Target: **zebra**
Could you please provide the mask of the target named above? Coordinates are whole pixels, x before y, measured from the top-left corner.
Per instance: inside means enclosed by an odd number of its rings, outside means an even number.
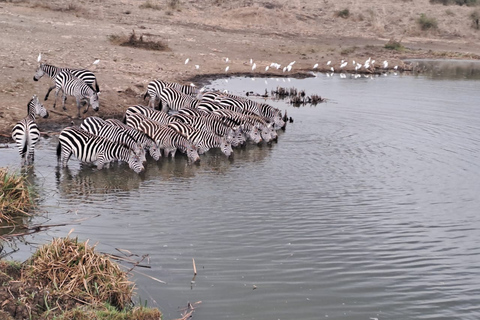
[[[179,109],[186,108],[190,108],[194,109],[198,104],[201,101],[191,96],[192,95],[185,94],[179,90],[173,87],[166,87],[160,92],[159,96],[161,103],[161,107],[162,105],[161,111],[166,112],[166,113],[170,110],[178,111]]]
[[[129,107],[125,112],[123,122],[135,128],[139,126],[132,123],[131,115],[136,113],[140,113],[148,118],[161,124],[167,124],[173,121],[173,118],[169,115],[163,112],[155,110],[151,108],[139,105]],[[139,118],[134,118],[137,119]]]
[[[132,170],[138,173],[144,170],[143,164],[139,156],[129,149],[120,144],[111,141],[102,137],[94,135],[76,127],[67,127],[61,131],[59,138],[59,142],[57,146],[57,157],[64,168],[73,153],[80,161],[90,163],[96,163],[97,168],[100,170],[106,165],[113,161],[118,160],[127,162]]]
[[[70,73],[76,77],[82,80],[94,90],[98,93],[100,90],[96,77],[94,73],[86,69],[82,69],[62,68],[47,64],[41,63],[37,69],[33,78],[34,81],[38,81],[42,76],[47,75],[51,78],[55,80],[56,75],[60,73],[65,71]],[[49,91],[53,90],[54,86]]]
[[[16,141],[22,161],[22,166],[33,163],[34,159],[34,148],[39,139],[40,132],[36,123],[35,120],[36,115],[40,115],[41,117],[46,118],[49,116],[48,112],[40,102],[37,96],[35,94],[27,105],[27,111],[28,115],[19,122],[15,124],[12,130],[12,138]]]
[[[212,112],[216,110],[221,110],[225,109],[237,112],[241,112],[244,110],[238,107],[239,106],[233,105],[221,104],[220,101],[215,100],[211,101],[208,101],[202,100],[197,106],[196,108],[202,111],[207,113]]]
[[[157,79],[150,82],[147,87],[147,90],[143,98],[145,99],[148,95],[150,98],[148,105],[149,107],[154,108],[156,103],[157,98],[159,98],[160,94],[165,87],[172,87],[180,91],[185,94],[194,96],[198,94],[198,90],[193,86],[184,85],[177,83],[173,82],[169,82]]]
[[[144,148],[149,151],[150,156],[156,161],[160,160],[161,154],[160,150],[157,146],[154,141],[147,136],[142,132],[138,130],[124,124],[120,120],[114,119],[107,119],[106,122],[110,124],[118,127],[122,129],[134,139],[138,143]]]
[[[58,95],[61,90],[62,93],[63,110],[66,110],[65,103],[66,95],[71,95],[75,97],[78,111],[78,118],[81,119],[80,110],[82,101],[87,101],[87,106],[83,113],[87,112],[90,105],[94,111],[98,111],[99,107],[98,94],[82,80],[73,76],[73,75],[67,72],[60,72],[55,79],[56,84],[55,101],[53,107],[55,108]],[[49,88],[45,98],[46,101],[49,94],[52,89],[53,88]]]
[[[146,162],[145,151],[140,144],[138,144],[136,140],[122,129],[116,126],[112,125],[108,123],[104,120],[98,117],[91,116],[84,119],[80,126],[81,129],[95,135],[103,137],[113,142],[119,143],[124,145],[135,152],[135,154],[141,158],[142,162]]]
[[[270,138],[270,131],[265,130],[259,131],[260,126],[246,116],[240,113],[229,110],[223,109],[219,109],[221,110],[216,110],[211,113],[217,116],[221,119],[226,123],[234,123],[241,126],[242,130],[247,136],[251,140],[255,143],[260,143],[264,137],[268,139]]]
[[[174,118],[189,124],[193,125],[195,127],[197,121],[201,121],[206,124],[203,127],[217,135],[226,137],[229,142],[231,143],[232,147],[236,147],[242,145],[246,142],[247,138],[243,131],[241,127],[235,123],[227,121],[223,118],[213,113],[208,113],[201,111],[197,109],[180,109],[177,114],[173,115]]]
[[[181,122],[172,122],[167,125],[175,130],[181,134],[186,138],[193,143],[198,146],[199,152],[197,153],[202,154],[212,148],[220,148],[223,153],[229,158],[233,152],[231,144],[225,137],[220,137],[210,132],[206,131],[202,131],[195,128],[185,123]]]
[[[177,149],[186,154],[189,160],[195,163],[200,160],[196,146],[189,141],[182,135],[166,125],[162,125],[157,122],[151,120],[139,113],[137,113],[130,115],[133,119],[132,123],[139,126],[135,128],[143,132],[153,140],[155,141],[159,148],[163,149],[165,158],[169,156],[174,157]]]

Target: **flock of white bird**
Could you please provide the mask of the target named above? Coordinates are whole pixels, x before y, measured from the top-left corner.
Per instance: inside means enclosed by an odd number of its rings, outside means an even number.
[[[390,63],[386,60],[380,63],[370,57],[363,62],[352,60],[351,63],[352,68],[348,68],[349,62],[343,59],[339,63],[337,68],[335,68],[331,60],[327,61],[323,69],[319,63],[315,63],[310,71],[316,71],[322,69],[330,76],[336,72],[341,73],[347,70],[347,69],[356,73],[371,73],[380,71],[386,72],[392,69],[395,73],[398,69],[398,65],[396,65],[392,68],[388,69]],[[271,68],[278,70],[282,70],[283,73],[291,72],[296,62],[295,60],[286,65],[282,66],[280,63],[273,62],[265,66],[265,73]],[[257,64],[252,58],[248,61],[242,63],[245,65],[250,66],[253,73],[257,68]],[[227,64],[224,71],[227,73],[230,69],[230,65],[227,65],[232,61],[227,57],[222,58],[223,62]],[[192,60],[188,57],[185,61],[185,66]],[[200,65],[196,64],[194,66],[197,71],[200,67]]]

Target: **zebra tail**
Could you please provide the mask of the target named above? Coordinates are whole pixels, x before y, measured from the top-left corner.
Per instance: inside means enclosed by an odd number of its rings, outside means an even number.
[[[100,92],[100,89],[97,81],[95,81],[95,88],[97,93]]]
[[[57,155],[57,159],[60,159],[61,153],[61,146],[60,141],[57,146],[57,150],[56,151]]]
[[[28,136],[23,143],[22,153],[22,157],[25,157],[27,153],[28,147]]]

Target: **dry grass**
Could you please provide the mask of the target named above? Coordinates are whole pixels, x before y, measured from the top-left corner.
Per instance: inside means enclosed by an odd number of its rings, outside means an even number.
[[[46,288],[54,295],[72,297],[84,304],[93,305],[99,305],[106,302],[120,310],[132,305],[133,284],[128,280],[127,273],[122,270],[106,256],[96,253],[93,246],[88,246],[88,241],[84,243],[68,238],[55,238],[51,243],[43,246],[36,252],[28,262],[29,267],[25,271],[25,276],[41,288]]]
[[[12,215],[19,214],[27,214],[28,210],[33,206],[33,193],[32,189],[28,183],[25,176],[20,174],[9,172],[9,170],[5,168],[0,168],[0,222],[12,222]]]
[[[138,38],[134,30],[129,36],[121,35],[110,35],[109,39],[112,44],[131,47],[144,49],[148,50],[165,51],[170,51],[170,47],[161,41],[146,40],[144,39],[153,38],[157,36],[150,34],[141,34]]]

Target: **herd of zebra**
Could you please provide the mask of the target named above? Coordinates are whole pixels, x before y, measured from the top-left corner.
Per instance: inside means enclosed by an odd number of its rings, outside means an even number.
[[[162,157],[174,157],[177,150],[185,154],[192,163],[199,161],[199,156],[212,148],[219,148],[227,158],[233,155],[233,148],[251,142],[257,144],[263,141],[268,142],[278,139],[277,130],[285,129],[286,121],[280,110],[265,103],[260,103],[247,98],[218,91],[201,92],[192,86],[158,80],[153,80],[148,85],[144,98],[151,97],[147,106],[139,105],[131,106],[125,112],[123,121],[92,116],[84,118],[80,126],[69,126],[60,131],[57,156],[62,166],[66,166],[72,154],[80,161],[95,164],[99,170],[113,161],[124,161],[137,173],[143,171],[147,152],[157,161]],[[85,114],[90,104],[95,111],[99,108],[99,87],[94,73],[85,69],[58,68],[41,62],[33,78],[37,82],[44,74],[53,79],[55,84],[47,90],[46,101],[51,90],[56,89],[54,108],[59,94],[62,91],[63,109],[67,95],[75,97],[79,116],[82,103],[87,103]],[[13,126],[12,137],[17,143],[22,160],[22,165],[32,163],[34,158],[34,148],[39,138],[39,131],[35,121],[35,116],[48,117],[48,112],[36,96],[34,96],[28,104],[28,116]]]

